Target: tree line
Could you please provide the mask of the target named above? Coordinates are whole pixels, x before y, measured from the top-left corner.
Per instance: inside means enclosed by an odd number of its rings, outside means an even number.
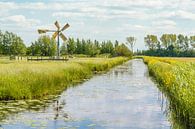
[[[32,42],[30,46],[25,46],[24,41],[17,35],[11,32],[5,31],[4,33],[0,31],[0,55],[16,55],[25,56],[23,55],[32,56],[55,56],[57,51],[56,41],[52,38],[46,35],[40,36],[36,41]],[[65,42],[64,42],[60,48],[60,51],[61,55],[83,54],[90,56],[94,56],[102,54],[108,54],[111,56],[130,56],[133,54],[132,53],[125,44],[121,43],[117,41],[113,42],[109,40],[100,42],[96,40],[93,41],[89,39],[88,40],[82,39],[78,39],[70,38]]]
[[[77,38],[77,39],[72,38],[68,38],[68,40],[62,44],[62,45],[60,48],[60,54],[63,55],[83,54],[93,57],[102,54],[108,54],[111,56],[131,56],[132,54],[132,53],[128,48],[127,46],[122,43],[122,44],[117,41],[113,42],[109,40],[100,42],[96,40],[93,41],[89,39],[88,40],[82,39],[81,40]],[[32,43],[30,47],[27,48],[27,55],[38,56],[55,56],[56,50],[56,41],[51,38],[48,36],[40,36],[38,40]]]
[[[69,38],[67,42],[67,43],[64,43],[61,48],[61,54],[83,54],[91,56],[93,56],[101,54],[110,54],[112,56],[131,56],[131,51],[123,44],[118,44],[120,43],[116,40],[113,44],[113,42],[109,40],[108,41],[104,41],[100,42],[96,40],[93,41],[89,39],[87,40],[81,39],[83,40],[76,39],[76,40],[73,38]],[[65,45],[67,44],[67,46]]]
[[[148,36],[144,37],[144,41],[148,49],[149,50],[139,51],[136,53],[139,55],[158,56],[162,56],[179,57],[195,57],[195,49],[194,51],[195,45],[195,36],[187,36],[180,34],[179,35],[173,34],[163,34],[160,38],[160,39],[155,35],[146,35]]]

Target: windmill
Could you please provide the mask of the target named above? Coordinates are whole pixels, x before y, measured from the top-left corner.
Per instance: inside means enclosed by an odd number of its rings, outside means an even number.
[[[60,42],[59,44],[60,38],[64,41],[68,40],[67,39],[66,37],[62,32],[67,29],[70,25],[67,23],[62,27],[64,28],[60,28],[60,26],[57,20],[55,23],[54,23],[57,28],[57,30],[53,30],[43,29],[38,29],[38,33],[41,34],[49,32],[54,32],[52,36],[53,39],[54,37],[54,40],[57,36],[57,55],[59,58],[60,54],[60,47],[59,49],[60,45]]]

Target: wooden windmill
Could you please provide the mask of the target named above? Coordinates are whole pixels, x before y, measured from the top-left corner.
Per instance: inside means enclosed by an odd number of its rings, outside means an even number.
[[[62,32],[67,29],[70,25],[67,23],[65,24],[63,28],[60,28],[60,26],[57,20],[55,23],[54,23],[57,28],[57,30],[53,30],[43,29],[38,29],[38,33],[41,34],[49,32],[54,32],[52,36],[53,39],[54,37],[54,40],[57,36],[57,55],[59,58],[60,54],[60,43],[59,42],[60,38],[64,41],[68,40],[67,39],[66,37]]]

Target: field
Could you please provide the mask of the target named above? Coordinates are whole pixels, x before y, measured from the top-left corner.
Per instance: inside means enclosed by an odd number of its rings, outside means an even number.
[[[159,87],[165,94],[169,99],[170,101],[170,109],[168,110],[173,111],[171,115],[186,126],[184,127],[191,129],[195,128],[195,59],[193,58],[167,58],[147,57],[143,57],[144,61],[148,65],[150,74],[154,76],[157,81],[160,84]]]
[[[61,92],[69,86],[74,83],[79,82],[92,76],[94,72],[104,71],[109,69],[116,65],[120,64],[128,60],[128,58],[122,57],[118,57],[114,58],[78,58],[72,59],[67,62],[38,62],[16,61],[10,61],[5,58],[0,61],[0,100],[30,99],[46,97],[46,96],[56,94]]]

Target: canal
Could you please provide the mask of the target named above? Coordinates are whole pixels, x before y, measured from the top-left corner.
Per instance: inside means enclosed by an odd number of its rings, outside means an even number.
[[[171,126],[166,115],[166,111],[162,105],[162,97],[156,85],[149,76],[147,66],[139,59],[135,59],[116,67],[105,73],[96,75],[91,79],[68,89],[54,99],[36,100],[4,101],[0,102],[0,128],[11,129],[45,129],[43,128],[52,129],[59,129],[63,128],[68,129],[117,129],[170,129]],[[165,99],[163,103],[166,103]]]

